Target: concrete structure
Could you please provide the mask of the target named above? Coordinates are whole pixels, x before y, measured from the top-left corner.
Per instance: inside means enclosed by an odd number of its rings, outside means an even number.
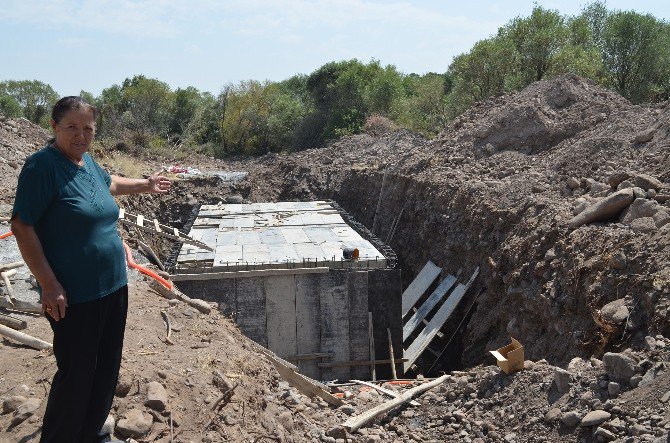
[[[184,244],[173,256],[170,264],[172,277],[179,289],[190,296],[218,302],[222,312],[233,317],[244,334],[284,358],[297,364],[301,372],[311,377],[323,380],[359,378],[370,378],[370,366],[359,363],[370,360],[370,349],[368,312],[372,312],[375,359],[389,359],[387,328],[391,329],[396,359],[402,357],[401,272],[395,268],[395,254],[332,201],[203,205],[193,219],[189,234],[213,248],[213,252]],[[343,248],[358,248],[360,257],[354,260],[343,258]],[[390,374],[390,365],[377,366],[379,376]]]

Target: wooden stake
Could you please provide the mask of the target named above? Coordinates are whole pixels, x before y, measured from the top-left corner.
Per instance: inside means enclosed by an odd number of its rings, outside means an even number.
[[[407,391],[396,398],[380,405],[348,420],[343,425],[348,432],[354,432],[378,416],[393,409],[403,403],[410,401],[412,397],[428,390],[443,383],[445,381],[452,377],[448,374],[447,374],[443,376],[414,388]]]
[[[389,354],[391,363],[392,377],[395,381],[397,379],[397,375],[396,370],[394,354],[393,345],[392,341],[390,328],[387,328],[387,334],[389,350]]]
[[[39,350],[52,349],[52,344],[31,336],[27,334],[20,332],[0,324],[0,334],[10,338],[18,342]]]
[[[13,269],[25,266],[25,262],[21,261],[17,261],[19,262],[13,262],[4,264],[0,264],[0,272],[4,272]]]
[[[386,394],[393,398],[397,398],[401,395],[399,393],[368,382],[357,380],[350,380],[352,382],[367,386],[385,394]],[[413,406],[420,406],[419,402],[413,400],[408,403]]]
[[[161,311],[161,315],[164,320],[166,324],[167,330],[166,342],[171,345],[174,344],[171,340],[171,324],[169,318],[169,317],[166,311]]]
[[[168,299],[177,299],[195,308],[200,312],[204,314],[209,314],[212,308],[206,301],[199,299],[192,299],[184,294],[175,287],[172,290],[165,288],[160,282],[153,280],[150,283],[150,287],[161,295]]]
[[[375,381],[376,379],[376,367],[375,358],[374,339],[373,320],[372,316],[372,312],[368,312],[369,328],[369,350],[371,365],[370,364],[372,380]]]
[[[13,300],[13,303],[9,303],[4,299],[0,297],[0,307],[9,309],[15,311],[26,312],[36,314],[42,314],[43,310],[41,304],[22,301],[17,299],[18,300]]]
[[[6,294],[6,299],[11,305],[15,299],[11,282],[9,278],[17,273],[15,269],[5,270],[7,271],[0,272],[0,276],[2,279],[5,285],[7,293]]]

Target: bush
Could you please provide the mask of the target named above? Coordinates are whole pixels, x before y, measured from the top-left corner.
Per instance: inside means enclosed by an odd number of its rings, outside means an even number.
[[[373,114],[364,121],[363,131],[368,134],[375,136],[379,136],[387,134],[399,128],[393,121],[386,117],[377,114]]]

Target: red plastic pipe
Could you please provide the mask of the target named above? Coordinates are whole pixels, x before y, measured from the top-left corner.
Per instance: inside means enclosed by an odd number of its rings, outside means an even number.
[[[128,246],[124,240],[123,244],[126,254],[126,259],[129,267],[133,268],[137,270],[141,273],[146,275],[154,279],[160,283],[169,290],[173,290],[173,284],[152,271],[137,264],[132,257],[132,252],[129,246]]]
[[[8,232],[3,234],[0,234],[0,239],[3,239],[9,237],[13,235],[13,232],[11,231]]]

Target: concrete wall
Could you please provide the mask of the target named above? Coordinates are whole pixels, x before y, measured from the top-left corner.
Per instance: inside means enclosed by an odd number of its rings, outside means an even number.
[[[399,269],[379,269],[366,271],[332,270],[324,274],[305,274],[229,279],[175,282],[179,289],[189,296],[217,302],[222,313],[233,318],[245,335],[284,358],[297,364],[302,373],[318,380],[370,379],[371,375],[369,366],[347,366],[328,368],[317,367],[319,362],[344,362],[352,360],[369,360],[368,312],[373,312],[373,321],[376,359],[389,359],[387,329],[391,329],[396,359],[402,357],[401,277]],[[289,360],[292,356],[327,352],[333,357],[308,360]],[[381,365],[377,367],[377,378],[390,378],[390,365]]]

